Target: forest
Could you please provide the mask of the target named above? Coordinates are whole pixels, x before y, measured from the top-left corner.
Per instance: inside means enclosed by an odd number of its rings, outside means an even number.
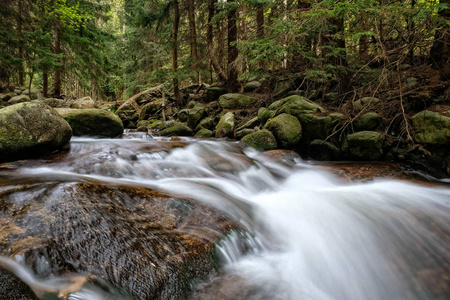
[[[100,101],[123,100],[147,88],[163,83],[171,91],[178,104],[182,104],[181,88],[194,84],[224,82],[230,92],[239,91],[244,83],[256,79],[265,83],[270,90],[281,76],[288,78],[299,88],[306,90],[324,90],[323,94],[333,92],[343,97],[376,95],[395,77],[393,72],[409,66],[431,66],[440,72],[442,80],[446,80],[450,74],[449,0],[355,0],[351,1],[277,0],[97,0],[3,0],[0,9],[0,81],[24,87],[36,87],[41,88],[45,97],[78,97],[89,95]]]

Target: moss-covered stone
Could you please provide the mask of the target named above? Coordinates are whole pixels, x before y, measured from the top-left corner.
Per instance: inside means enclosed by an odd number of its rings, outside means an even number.
[[[377,113],[373,112],[368,112],[357,119],[356,125],[359,130],[364,131],[377,129],[381,122],[381,118]]]
[[[299,141],[302,135],[302,128],[300,123],[297,118],[291,115],[287,114],[281,114],[267,122],[264,128],[272,132],[275,137],[277,141],[278,146],[288,149],[293,148]]]
[[[264,125],[267,121],[268,120],[274,116],[275,112],[264,107],[262,107],[258,110],[258,114],[257,117],[261,124],[262,125]]]
[[[197,103],[192,109],[190,109],[187,120],[187,124],[190,128],[195,129],[196,127],[203,118],[206,117],[206,111],[204,107],[201,103]]]
[[[196,127],[195,130],[196,132],[202,129],[207,129],[211,130],[214,129],[215,125],[216,125],[214,120],[215,119],[211,117],[207,117],[203,119],[202,119]]]
[[[219,97],[219,102],[221,107],[227,109],[241,109],[252,108],[256,103],[256,99],[252,97],[240,94],[234,93],[229,93],[223,95]]]
[[[341,119],[334,115],[322,116],[315,115],[311,113],[302,113],[297,115],[297,119],[298,118],[302,126],[302,137],[303,141],[307,144],[316,139],[324,140],[331,134],[333,129],[339,121]]]
[[[263,151],[268,150],[272,150],[277,148],[277,142],[274,136],[269,130],[265,129],[248,134],[241,139],[241,142],[250,147]]]
[[[324,110],[322,107],[315,103],[304,97],[293,95],[295,96],[290,96],[281,100],[283,103],[279,109],[277,109],[277,114],[287,113],[297,117],[301,114],[306,113],[319,112],[323,112]]]
[[[232,137],[234,133],[235,123],[235,117],[233,113],[232,112],[228,112],[222,116],[216,127],[216,137]]]
[[[212,137],[213,133],[214,132],[208,129],[202,128],[204,129],[200,129],[195,135],[195,137],[199,137],[206,138]]]
[[[34,103],[30,102],[25,102],[6,107],[0,110],[0,161],[5,161],[36,156],[50,153],[61,148],[70,141],[72,135],[72,131],[69,124],[62,118],[58,114],[54,109],[42,103],[38,102]]]
[[[78,136],[94,136],[115,137],[123,133],[124,128],[122,122],[119,117],[110,112],[99,109],[78,109],[60,108],[56,108],[56,110],[70,125],[73,131],[73,135]]]
[[[342,153],[347,157],[352,159],[365,160],[378,160],[382,158],[383,154],[383,149],[385,138],[383,134],[377,132],[371,131],[363,131],[347,135],[343,143],[342,148]]]
[[[140,115],[141,109],[137,102],[133,99],[131,98],[124,103],[117,109],[115,113],[122,121],[125,128],[131,128],[135,127]],[[131,126],[132,123],[135,126]]]
[[[381,100],[377,98],[373,97],[365,97],[353,102],[353,108],[356,110],[360,110],[364,108],[362,107],[375,107]]]
[[[162,99],[158,99],[147,103],[141,107],[140,115],[139,119],[140,117],[141,120],[151,118],[149,117],[154,117],[157,113],[161,111],[162,107],[163,101]]]
[[[206,96],[208,101],[215,101],[222,95],[227,93],[227,92],[226,88],[222,87],[208,87]]]
[[[162,136],[191,136],[194,134],[193,133],[192,129],[185,125],[181,124],[176,124],[160,131],[159,134]]]
[[[444,116],[437,112],[425,110],[418,113],[411,118],[411,124],[414,131],[414,138],[417,143],[425,144],[429,144],[442,145],[450,144],[450,117]]]
[[[337,159],[340,155],[340,151],[338,147],[333,144],[333,143],[322,140],[317,139],[312,141],[309,146],[309,153],[310,157],[316,160],[326,161],[331,160]]]
[[[261,87],[261,82],[257,81],[253,81],[246,83],[244,87],[244,91],[247,92],[251,92],[255,91]]]
[[[30,102],[31,100],[31,98],[29,96],[25,95],[18,95],[13,97],[8,100],[8,104],[12,105],[25,102]]]
[[[259,121],[258,117],[255,117],[251,119],[237,128],[236,130],[249,129],[253,129],[258,126],[260,125],[260,121]]]
[[[22,93],[22,95],[27,95],[31,100],[35,100],[39,99],[42,95],[39,89],[35,88],[31,88],[31,90],[29,89],[24,90]]]
[[[245,129],[241,129],[237,131],[236,132],[236,139],[239,140],[243,138],[245,136],[256,131],[257,131],[257,130],[249,128],[243,128]]]

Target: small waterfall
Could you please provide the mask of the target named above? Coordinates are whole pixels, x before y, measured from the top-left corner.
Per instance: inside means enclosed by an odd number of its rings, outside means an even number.
[[[217,244],[218,253],[223,259],[224,273],[234,275],[256,287],[263,296],[254,299],[320,299],[447,299],[450,295],[449,281],[450,271],[450,189],[446,187],[429,187],[397,180],[377,180],[366,183],[347,183],[296,158],[285,164],[271,160],[250,149],[243,149],[236,143],[230,142],[186,139],[173,141],[157,138],[137,138],[128,136],[119,140],[76,138],[72,140],[71,152],[66,156],[49,161],[36,161],[13,167],[14,173],[3,170],[0,175],[4,182],[1,189],[9,189],[19,181],[38,184],[47,182],[70,183],[88,183],[110,187],[140,187],[159,190],[171,195],[190,198],[218,208],[240,224],[241,229],[231,232]],[[71,294],[69,299],[97,299],[93,290],[82,290]]]

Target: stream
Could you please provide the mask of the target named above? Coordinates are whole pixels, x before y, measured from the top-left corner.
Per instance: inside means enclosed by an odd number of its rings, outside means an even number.
[[[327,169],[288,153],[281,159],[276,159],[231,141],[155,137],[141,133],[126,133],[121,139],[72,138],[70,150],[41,159],[17,161],[0,165],[0,266],[5,274],[14,274],[16,289],[4,283],[0,288],[0,299],[280,299],[287,300],[450,299],[450,189],[447,180],[436,180],[435,184],[420,184],[404,180],[381,178],[363,182],[345,180]]]

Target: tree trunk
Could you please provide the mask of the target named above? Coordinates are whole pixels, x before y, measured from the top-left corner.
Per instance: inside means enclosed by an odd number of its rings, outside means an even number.
[[[430,51],[430,56],[434,66],[441,71],[442,76],[446,79],[450,79],[450,31],[445,28],[436,30],[434,42]],[[450,21],[450,8],[448,8],[439,12],[439,14],[447,21]],[[450,5],[450,0],[440,0],[440,3],[445,3]]]
[[[43,72],[43,97],[46,98],[48,97],[48,74],[47,72]]]
[[[23,7],[23,2],[22,0],[18,0],[18,6],[17,19],[16,17],[17,23],[17,36],[20,42],[19,43],[18,55],[20,62],[18,75],[19,79],[19,84],[20,86],[24,86],[25,82],[24,75],[24,65],[23,58],[24,60],[23,43],[22,31],[23,29],[23,16],[24,12]]]
[[[179,81],[176,74],[178,67],[178,34],[180,17],[179,6],[178,0],[174,0],[174,19],[172,37],[172,62],[173,64],[172,69],[174,73],[173,82],[174,93],[177,105],[179,108],[183,105],[179,87]]]
[[[188,15],[190,34],[190,42],[191,58],[193,62],[192,68],[197,72],[197,83],[200,84],[200,74],[198,68],[199,58],[198,60],[197,39],[196,29],[195,14],[195,1],[193,0],[188,0],[187,5],[188,3]]]
[[[211,63],[211,64],[218,77],[220,81],[224,81],[225,83],[228,79],[226,74],[223,70],[214,52],[213,35],[213,31],[212,18],[214,17],[215,11],[215,7],[214,7],[217,0],[211,0],[209,1],[208,10],[208,16],[207,39],[208,56],[209,56]]]
[[[227,38],[228,44],[228,82],[227,87],[229,92],[238,92],[238,73],[237,69],[236,62],[238,55],[238,49],[236,44],[237,40],[237,21],[236,23],[237,15],[237,11],[236,4],[235,0],[227,0],[227,3],[231,5],[231,7],[228,7],[227,19],[228,23],[228,40]]]
[[[256,13],[257,31],[257,37],[260,39],[264,38],[264,5],[262,4],[258,4],[257,6]]]
[[[58,54],[58,55],[62,53],[61,46],[61,22],[58,16],[55,23],[54,22],[53,31],[53,43],[52,47],[53,53]],[[53,78],[53,96],[58,98],[61,96],[62,80],[62,65],[55,67]]]

